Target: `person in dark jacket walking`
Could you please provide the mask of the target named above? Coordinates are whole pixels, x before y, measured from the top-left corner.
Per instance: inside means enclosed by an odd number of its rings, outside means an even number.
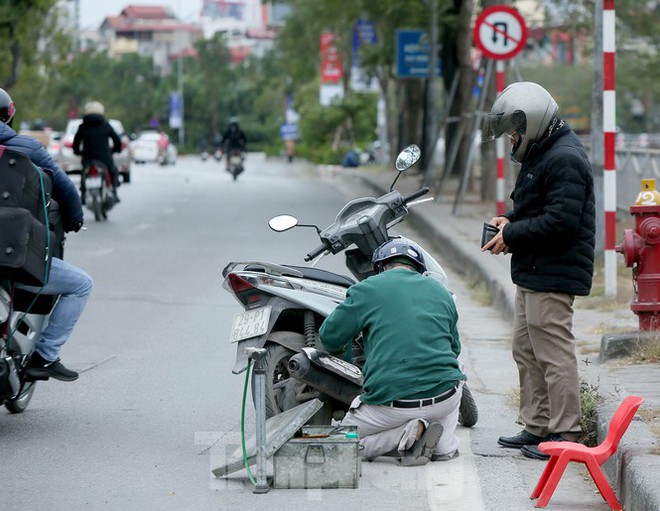
[[[400,457],[402,465],[411,466],[456,458],[460,441],[455,434],[465,376],[459,368],[458,358],[461,348],[457,327],[458,315],[452,295],[440,282],[422,274],[426,269],[421,249],[413,242],[404,238],[396,238],[386,242],[375,251],[372,261],[376,275],[348,288],[346,299],[324,320],[319,332],[322,344],[332,353],[344,352],[358,334],[362,331],[365,354],[363,393],[353,400],[341,425],[357,425],[363,456],[369,460],[384,454]]]
[[[592,170],[587,156],[578,138],[565,121],[557,116],[559,107],[547,90],[533,82],[519,82],[508,86],[496,100],[482,127],[483,142],[508,134],[512,144],[511,159],[522,164],[512,194],[513,209],[503,215],[492,218],[490,223],[499,228],[499,233],[481,249],[495,254],[512,253],[511,276],[517,287],[512,351],[519,371],[520,391],[520,414],[525,428],[516,436],[499,438],[498,443],[504,447],[519,448],[525,456],[536,459],[549,459],[537,446],[544,441],[577,440],[581,434],[580,384],[572,329],[574,296],[587,296],[591,289],[594,264],[595,229],[595,200]]]
[[[101,161],[111,172],[115,201],[120,202],[116,191],[119,184],[119,172],[114,162],[112,154],[121,152],[121,139],[104,116],[105,108],[100,102],[92,101],[85,104],[85,114],[73,140],[73,153],[82,156],[82,163],[83,167],[93,160]],[[112,149],[109,144],[109,139],[113,142]],[[81,191],[84,198],[84,189]],[[85,186],[83,180],[81,187]]]
[[[50,315],[47,327],[43,331],[26,370],[27,374],[35,378],[45,378],[50,377],[64,381],[72,381],[78,379],[78,373],[65,367],[58,357],[63,344],[68,340],[78,320],[81,316],[92,289],[93,282],[90,276],[81,269],[58,258],[52,258],[48,280],[43,288],[16,284],[17,286],[32,292],[47,295],[59,295],[60,297]],[[0,144],[27,155],[34,164],[50,171],[53,183],[53,199],[58,202],[65,232],[77,232],[83,227],[83,212],[80,197],[74,184],[66,174],[54,161],[39,141],[33,137],[25,135],[18,135],[11,127],[15,108],[10,96],[0,88]]]

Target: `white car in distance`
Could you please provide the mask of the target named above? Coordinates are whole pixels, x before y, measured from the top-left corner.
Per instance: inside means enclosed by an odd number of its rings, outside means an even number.
[[[132,157],[135,163],[158,162],[164,165],[169,164],[173,165],[176,163],[177,153],[176,146],[170,142],[166,134],[165,135],[167,142],[167,149],[164,155],[164,160],[159,159],[159,143],[163,134],[157,131],[144,131],[136,139],[131,142]]]

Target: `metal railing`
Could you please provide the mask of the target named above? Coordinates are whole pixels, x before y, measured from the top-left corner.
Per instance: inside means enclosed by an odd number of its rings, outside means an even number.
[[[652,178],[660,179],[660,149],[640,148],[620,148],[616,150],[617,194],[617,209],[628,210],[629,206],[634,203],[640,191],[641,179]]]

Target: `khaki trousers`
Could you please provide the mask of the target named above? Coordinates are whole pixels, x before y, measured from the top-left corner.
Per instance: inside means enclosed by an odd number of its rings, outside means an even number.
[[[411,447],[414,442],[420,420],[426,425],[432,422],[439,422],[443,427],[443,433],[434,450],[434,454],[442,455],[449,454],[458,449],[459,445],[459,440],[455,433],[464,381],[459,381],[456,393],[446,400],[432,405],[416,408],[395,408],[385,405],[371,405],[362,403],[359,396],[354,399],[347,414],[341,422],[342,425],[354,425],[358,427],[362,457],[369,459],[395,451],[402,452]]]
[[[581,432],[580,384],[575,351],[575,339],[572,333],[573,309],[574,296],[561,293],[538,292],[517,286],[512,354],[519,371],[520,393],[520,415],[525,425],[525,430],[535,435],[561,434],[566,440],[577,440]]]

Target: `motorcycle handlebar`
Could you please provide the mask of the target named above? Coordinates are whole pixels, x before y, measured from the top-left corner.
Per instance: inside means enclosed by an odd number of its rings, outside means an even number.
[[[413,192],[409,195],[403,198],[404,203],[406,204],[424,195],[429,192],[429,187],[425,186],[419,190],[415,192]]]
[[[328,247],[325,241],[323,241],[325,242],[313,250],[309,253],[307,255],[304,259],[304,261],[308,262],[314,259],[318,256],[320,255],[328,249]]]

